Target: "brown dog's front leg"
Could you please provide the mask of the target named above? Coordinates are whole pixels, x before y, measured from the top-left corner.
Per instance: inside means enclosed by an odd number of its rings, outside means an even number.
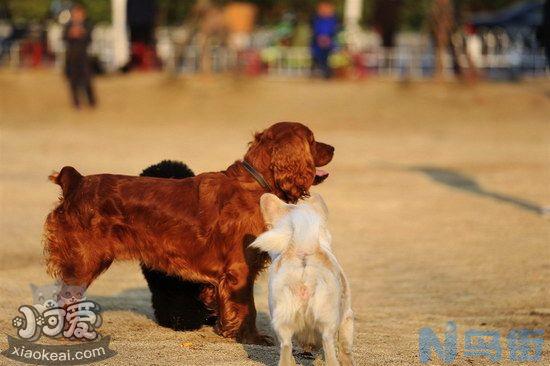
[[[270,336],[262,334],[257,330],[256,325],[256,311],[253,296],[253,290],[251,286],[250,290],[250,294],[248,306],[249,314],[245,320],[239,331],[237,338],[239,342],[248,344],[269,345],[274,345],[273,339]]]
[[[233,338],[242,343],[272,345],[273,343],[270,337],[262,335],[256,330],[256,312],[253,297],[253,284],[249,284],[245,278],[244,283],[238,278],[238,274],[234,274],[229,271],[221,280],[218,285],[218,294],[219,316],[215,331],[224,337]]]

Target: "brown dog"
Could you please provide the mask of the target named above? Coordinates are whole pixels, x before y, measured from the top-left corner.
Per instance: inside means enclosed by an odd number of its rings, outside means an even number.
[[[243,161],[237,161],[222,172],[205,173],[186,179],[165,179],[104,174],[83,176],[71,167],[64,167],[61,172],[50,177],[64,191],[60,204],[48,215],[45,225],[45,249],[49,273],[69,284],[82,284],[87,286],[115,260],[139,260],[147,266],[184,279],[212,284],[218,306],[219,319],[216,329],[224,337],[234,337],[243,342],[263,342],[267,339],[258,334],[255,324],[256,312],[252,293],[254,281],[259,271],[266,265],[267,255],[246,248],[265,228],[259,205],[260,196],[268,190],[287,202],[295,202],[300,198],[308,195],[310,186],[322,182],[329,174],[316,168],[328,164],[332,159],[334,150],[332,146],[315,141],[313,134],[307,127],[298,123],[280,122],[255,135]]]

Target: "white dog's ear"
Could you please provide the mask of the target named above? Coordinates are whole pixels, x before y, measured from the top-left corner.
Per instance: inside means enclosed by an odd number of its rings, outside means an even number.
[[[311,196],[306,202],[314,208],[316,212],[318,212],[321,216],[325,218],[325,219],[328,218],[328,209],[326,204],[321,195],[315,193],[311,195]]]
[[[282,217],[290,211],[291,206],[279,199],[275,194],[266,193],[261,196],[260,201],[260,206],[263,218],[265,222],[268,226],[272,226]]]

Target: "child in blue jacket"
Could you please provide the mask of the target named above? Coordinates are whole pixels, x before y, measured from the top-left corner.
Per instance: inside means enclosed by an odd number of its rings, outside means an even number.
[[[311,43],[311,50],[313,62],[313,67],[314,71],[320,70],[324,78],[330,78],[332,74],[332,71],[329,64],[329,58],[335,47],[335,43],[334,39],[337,34],[339,26],[335,13],[335,8],[333,4],[326,1],[321,1],[317,7],[317,11],[312,23],[312,27],[313,35]]]

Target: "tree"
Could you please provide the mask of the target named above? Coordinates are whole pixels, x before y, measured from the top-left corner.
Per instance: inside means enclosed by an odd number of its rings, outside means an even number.
[[[283,10],[293,10],[303,17],[308,18],[313,12],[318,0],[250,0],[250,2],[256,4],[260,10],[259,21],[264,24],[277,23]],[[14,18],[27,21],[34,20],[39,21],[48,17],[51,0],[0,0],[0,4],[7,4]],[[429,11],[432,0],[403,0],[402,15],[400,23],[402,29],[420,30],[429,15]],[[195,2],[194,0],[158,0],[159,12],[159,24],[176,24],[186,18]],[[455,0],[459,8],[471,11],[490,10],[500,9],[520,0]],[[76,0],[86,6],[90,18],[95,22],[110,22],[110,0]],[[373,9],[375,0],[364,0],[362,25],[372,26],[373,16]],[[335,0],[337,11],[341,16],[343,9],[344,0]],[[217,3],[224,4],[230,0],[213,0]]]
[[[49,1],[44,0],[40,1],[36,0],[22,1],[4,0],[3,3],[9,10],[13,19],[16,20],[31,21],[39,21],[44,19],[48,17],[49,11]]]

